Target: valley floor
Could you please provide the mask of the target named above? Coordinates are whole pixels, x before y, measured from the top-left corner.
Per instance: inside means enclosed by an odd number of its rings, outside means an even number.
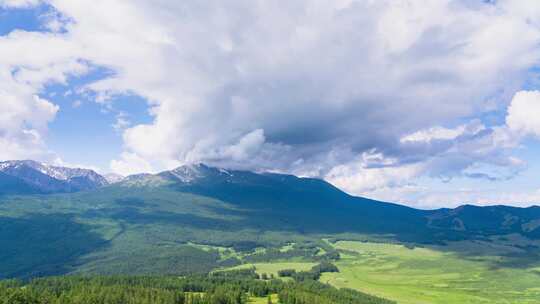
[[[250,204],[233,204],[210,197],[181,192],[168,188],[141,187],[107,187],[97,191],[65,194],[0,197],[0,279],[45,277],[59,275],[150,275],[178,277],[195,273],[200,274],[222,269],[254,267],[261,276],[276,277],[279,270],[290,269],[305,271],[322,262],[332,263],[339,268],[339,273],[323,273],[319,280],[337,287],[346,287],[406,304],[540,303],[540,240],[504,228],[505,234],[472,234],[466,238],[455,238],[445,230],[449,239],[465,239],[469,241],[451,242],[445,246],[411,247],[413,243],[437,243],[438,239],[431,235],[418,234],[417,239],[407,240],[391,238],[392,234],[369,234],[356,231],[344,232],[331,220],[305,216],[307,208],[280,210],[281,214],[273,213],[261,206],[255,208]],[[526,222],[526,231],[532,231],[537,223]],[[300,229],[296,224],[309,227],[326,226],[319,229]],[[336,214],[342,219],[346,214]]]
[[[341,241],[332,245],[341,252],[341,259],[335,263],[339,267],[340,273],[324,273],[319,281],[341,288],[350,288],[396,301],[405,304],[440,304],[457,303],[461,304],[496,303],[540,303],[540,269],[537,264],[507,267],[497,255],[506,248],[492,249],[486,249],[487,244],[457,243],[437,248],[407,248],[401,245],[364,242]],[[314,264],[307,262],[283,262],[245,264],[234,268],[254,267],[258,273],[276,274],[280,269],[295,269],[299,271],[308,269]],[[459,246],[484,250],[483,254],[475,256],[458,255],[452,250]]]

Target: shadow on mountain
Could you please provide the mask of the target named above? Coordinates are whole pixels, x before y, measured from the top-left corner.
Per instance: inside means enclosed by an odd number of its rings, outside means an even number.
[[[105,217],[135,225],[162,225],[189,228],[198,232],[181,241],[232,247],[239,251],[250,251],[257,247],[271,248],[277,244],[291,242],[297,237],[315,239],[323,237],[335,240],[366,240],[365,236],[371,236],[378,240],[401,243],[407,246],[424,246],[437,245],[436,250],[451,252],[466,260],[487,262],[492,269],[507,268],[527,268],[537,264],[540,258],[535,247],[520,248],[514,245],[512,252],[500,252],[489,249],[489,233],[478,230],[471,232],[454,230],[452,226],[428,226],[424,211],[352,197],[342,197],[342,202],[320,203],[312,197],[302,199],[297,195],[295,201],[287,200],[276,202],[264,201],[264,197],[248,197],[245,192],[243,200],[228,198],[227,204],[235,207],[225,207],[218,204],[196,206],[206,212],[197,214],[188,212],[171,212],[142,207],[122,206],[114,208],[87,211],[84,216]],[[440,246],[449,241],[466,241],[471,242],[482,241],[484,245],[466,247]],[[181,191],[224,201],[227,197],[200,191],[187,191],[185,186]],[[270,232],[273,239],[259,238],[264,232]],[[132,205],[149,206],[144,200]],[[231,238],[227,232],[234,232],[235,238]],[[335,208],[335,203],[341,204],[341,208]],[[490,259],[496,253],[499,259]]]
[[[153,207],[157,206],[156,204],[147,202],[143,199],[136,197],[127,197],[123,198],[118,198],[114,200],[116,204],[124,206],[135,207]]]
[[[24,278],[64,274],[70,272],[80,257],[103,247],[107,245],[106,241],[97,234],[91,231],[89,226],[78,223],[73,220],[73,216],[64,214],[33,214],[24,218],[0,217],[0,243],[2,247],[0,251],[0,278],[9,278],[13,277]]]
[[[392,235],[396,240],[406,242],[417,242],[429,244],[438,243],[436,235],[444,232],[428,229],[427,224],[426,212],[403,206],[375,201],[363,198],[349,196],[326,182],[312,179],[299,179],[295,177],[290,177],[293,181],[286,184],[265,181],[265,184],[251,183],[247,184],[223,183],[187,185],[171,185],[170,189],[180,192],[193,194],[219,200],[227,203],[239,209],[220,209],[216,207],[212,211],[221,214],[235,215],[242,217],[242,221],[233,223],[244,228],[250,228],[275,231],[289,231],[303,234],[326,235],[349,233],[380,235]]]
[[[496,267],[505,268],[529,268],[534,266],[538,266],[540,259],[540,254],[537,249],[535,250],[529,250],[522,252],[504,255],[502,260],[494,264]],[[540,274],[537,270],[535,273]]]
[[[257,247],[275,249],[293,243],[298,245],[297,251],[300,256],[316,247],[329,245],[320,239],[402,243],[407,246],[424,246],[459,255],[464,259],[485,261],[494,268],[509,267],[528,267],[540,260],[537,247],[525,247],[535,242],[515,243],[507,250],[489,246],[491,236],[515,234],[532,239],[540,240],[540,208],[482,207],[464,206],[454,209],[420,210],[400,205],[351,196],[321,180],[282,175],[234,171],[226,172],[201,167],[202,177],[191,181],[160,184],[119,184],[81,193],[5,197],[0,202],[4,214],[31,214],[23,218],[0,217],[0,277],[30,277],[70,273],[83,263],[81,257],[102,250],[104,270],[121,269],[120,273],[150,272],[159,260],[160,271],[176,263],[174,271],[179,273],[190,263],[186,257],[198,256],[200,250],[194,250],[190,243],[228,247],[241,251],[252,251]],[[452,241],[483,242],[483,246],[441,246]],[[19,186],[16,180],[7,179],[6,184],[15,188]],[[75,221],[74,216],[94,225],[84,225]],[[208,265],[217,265],[214,257],[207,257]],[[76,215],[50,214],[68,210]]]
[[[238,224],[238,223],[210,217],[204,217],[193,214],[167,212],[165,211],[141,212],[138,208],[125,208],[112,210],[110,217],[117,220],[121,220],[133,224],[170,224],[187,226],[199,229],[225,229],[232,230],[234,226]]]
[[[499,247],[493,247],[490,242],[480,241],[468,241],[467,246],[460,246],[456,247],[451,244],[447,246],[438,246],[431,248],[435,250],[454,254],[461,259],[476,262],[486,263],[491,270],[519,268],[520,269],[527,269],[533,267],[538,267],[540,264],[540,252],[538,247],[530,245],[529,246],[509,245],[502,249]],[[540,275],[540,271],[536,273]]]

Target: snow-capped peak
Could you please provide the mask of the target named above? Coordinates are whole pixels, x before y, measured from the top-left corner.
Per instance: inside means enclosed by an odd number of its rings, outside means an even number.
[[[170,171],[166,171],[159,174],[163,176],[168,176],[173,178],[183,183],[187,183],[187,184],[195,182],[199,180],[211,177],[229,177],[234,175],[231,172],[231,171],[221,168],[210,167],[201,163],[197,164],[190,164],[179,167]]]
[[[86,177],[92,180],[97,181],[102,178],[101,176],[94,171],[89,169],[75,168],[70,168],[50,165],[43,163],[31,160],[23,160],[19,161],[6,161],[0,163],[0,171],[4,171],[8,169],[13,169],[25,166],[29,167],[55,179],[65,181],[77,177]]]
[[[189,165],[185,165],[170,171],[168,172],[174,176],[181,181],[185,183],[188,183],[193,181],[199,178],[204,177],[204,172],[203,172],[206,167],[202,164],[191,164]]]
[[[104,177],[110,185],[111,184],[118,183],[124,180],[127,177],[117,174],[113,173],[109,173],[109,174],[104,175]]]
[[[94,171],[89,169],[63,167],[50,165],[32,160],[16,160],[14,161],[8,161],[0,162],[0,172],[13,176],[46,192],[69,192],[88,189],[92,189],[109,184],[105,178]]]

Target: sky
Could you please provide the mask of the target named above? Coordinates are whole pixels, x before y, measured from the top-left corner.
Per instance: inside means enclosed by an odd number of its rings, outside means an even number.
[[[0,0],[0,160],[33,159],[58,165],[92,168],[101,173],[131,174],[167,170],[184,164],[201,163],[233,169],[280,172],[325,179],[351,194],[423,208],[452,207],[463,204],[527,206],[540,203],[540,1],[408,0],[293,0],[289,1],[241,0],[220,1],[126,0]]]

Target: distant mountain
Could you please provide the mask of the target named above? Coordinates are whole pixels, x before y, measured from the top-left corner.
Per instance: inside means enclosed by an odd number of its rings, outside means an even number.
[[[109,184],[105,178],[94,171],[89,169],[71,168],[53,166],[30,160],[8,161],[0,162],[0,172],[5,176],[0,182],[0,192],[24,194],[33,193],[47,193],[72,192],[95,189]]]
[[[428,227],[435,229],[447,229],[463,235],[487,236],[491,235],[520,234],[532,239],[540,239],[540,207],[536,206],[525,208],[519,208],[507,206],[488,206],[484,207],[469,205],[464,205],[454,209],[441,209],[431,211],[428,217]]]
[[[27,194],[31,194],[40,193],[39,189],[36,188],[22,180],[16,177],[0,172],[0,194],[20,194],[22,193]]]
[[[110,185],[111,184],[112,184],[120,182],[124,180],[125,178],[126,177],[118,174],[112,173],[108,173],[110,174],[105,174],[104,177]]]

